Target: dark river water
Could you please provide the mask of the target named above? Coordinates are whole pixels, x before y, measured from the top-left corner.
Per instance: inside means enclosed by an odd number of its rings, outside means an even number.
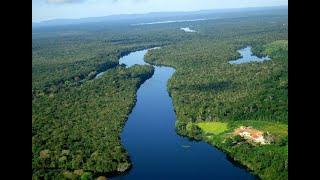
[[[126,174],[122,176],[113,177],[112,179],[117,180],[127,179],[132,180],[139,180],[146,179],[150,180],[159,179],[163,180],[180,179],[200,180],[215,179],[256,179],[249,172],[235,165],[228,160],[225,154],[215,148],[204,142],[199,142],[191,141],[176,134],[175,129],[175,124],[176,118],[171,98],[168,93],[167,88],[167,82],[175,71],[173,68],[167,67],[154,66],[155,70],[154,75],[140,86],[137,92],[137,101],[135,106],[123,130],[121,137],[122,143],[129,154],[133,165],[132,169]],[[128,68],[135,64],[146,64],[143,59],[147,50],[141,50],[120,58],[120,64],[126,64]]]

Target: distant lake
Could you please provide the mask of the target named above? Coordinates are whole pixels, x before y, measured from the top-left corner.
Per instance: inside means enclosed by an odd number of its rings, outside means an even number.
[[[187,22],[202,21],[207,20],[209,19],[204,19],[205,18],[201,19],[197,19],[181,20],[171,20],[163,21],[147,22],[143,23],[131,24],[134,26],[145,25],[160,24],[172,23],[183,22]]]
[[[178,179],[188,180],[237,179],[243,180],[254,179],[254,176],[244,169],[237,166],[229,161],[225,153],[202,141],[198,142],[189,140],[176,134],[175,127],[176,117],[171,98],[167,90],[167,83],[176,70],[172,68],[163,66],[154,66],[155,71],[152,77],[144,82],[137,91],[137,101],[126,123],[121,135],[121,140],[130,157],[133,166],[125,175],[109,178],[115,180],[180,180]],[[144,56],[148,50],[141,50],[130,54],[121,58],[119,64],[125,64],[128,69],[135,64],[145,65]]]
[[[179,28],[182,30],[186,32],[195,32],[197,31],[193,30],[188,27],[184,28]]]
[[[260,58],[254,55],[253,55],[252,51],[252,47],[250,46],[246,46],[248,47],[239,50],[237,51],[241,54],[241,58],[237,59],[238,60],[229,61],[230,64],[239,64],[253,62],[261,62],[267,60],[271,60],[268,56]]]

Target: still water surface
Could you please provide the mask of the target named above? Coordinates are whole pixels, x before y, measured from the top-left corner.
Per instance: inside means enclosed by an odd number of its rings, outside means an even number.
[[[238,50],[238,51],[241,55],[242,56],[238,59],[233,61],[229,61],[230,64],[239,64],[253,62],[261,62],[267,60],[271,60],[268,56],[260,58],[254,55],[253,54],[251,49],[253,48],[250,46],[246,46],[248,47]]]
[[[137,92],[137,101],[134,108],[127,121],[121,136],[122,143],[129,154],[133,165],[132,169],[126,174],[122,176],[113,177],[114,180],[142,180],[147,179],[152,180],[156,179],[167,180],[175,179],[193,180],[197,179],[201,180],[218,179],[255,179],[248,171],[233,164],[227,159],[226,155],[212,146],[204,142],[200,142],[190,141],[186,138],[177,135],[175,131],[175,125],[176,117],[172,103],[172,100],[167,91],[167,82],[175,71],[173,68],[167,67],[154,66],[155,70],[154,75],[140,86]],[[147,64],[144,60],[144,56],[148,50],[141,50],[130,54],[121,58],[119,62],[126,65],[128,69],[135,64]]]

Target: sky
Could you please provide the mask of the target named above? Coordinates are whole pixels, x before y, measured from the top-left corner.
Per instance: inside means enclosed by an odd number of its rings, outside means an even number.
[[[118,14],[128,14],[156,12],[177,11],[193,11],[211,9],[241,8],[246,7],[254,7],[273,6],[288,5],[288,0],[32,0],[32,21],[37,22],[54,19],[75,19],[89,17],[97,17]]]

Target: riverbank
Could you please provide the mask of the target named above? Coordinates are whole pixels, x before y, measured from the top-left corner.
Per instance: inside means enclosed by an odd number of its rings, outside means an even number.
[[[254,179],[252,175],[238,166],[234,166],[227,158],[224,153],[212,147],[208,144],[204,142],[191,141],[187,138],[177,135],[175,128],[176,118],[171,98],[167,89],[167,82],[175,72],[173,68],[162,66],[154,66],[155,71],[152,77],[145,82],[137,91],[137,100],[132,112],[129,116],[121,136],[122,143],[130,156],[130,161],[133,165],[131,169],[124,174],[117,177],[113,177],[114,180],[121,179],[147,179],[156,177],[159,179],[197,179],[195,178],[206,179],[216,178],[231,179],[237,178],[246,179]],[[152,53],[152,51],[144,51],[132,53],[131,59],[122,59],[128,69],[134,64],[145,64],[143,59],[147,53]]]
[[[32,117],[32,131],[33,135],[32,140],[32,175],[34,179],[58,178],[59,179],[69,178],[74,179],[93,179],[99,176],[113,176],[123,174],[130,166],[129,158],[128,154],[121,144],[119,136],[136,101],[136,93],[139,87],[154,74],[154,70],[152,66],[136,66],[129,68],[125,68],[120,65],[109,70],[97,79],[84,81],[81,86],[73,86],[48,95],[43,94],[32,99],[32,104],[33,108]]]
[[[198,140],[202,140],[226,153],[232,161],[234,161],[247,169],[261,179],[287,179],[288,151],[288,124],[276,123],[265,121],[239,121],[237,122],[205,122],[206,126],[203,126],[203,122],[195,123],[196,126],[200,127],[201,131],[199,131]],[[262,131],[265,137],[270,139],[271,142],[267,144],[256,142],[233,134],[241,127],[246,127]],[[284,170],[270,174],[270,171],[275,167],[280,167],[283,166]],[[188,131],[187,134],[190,138],[190,134]],[[221,128],[223,124],[222,131]]]
[[[273,41],[271,40],[266,43],[257,42],[253,49],[254,54],[260,57],[268,55],[273,59],[270,61],[245,63],[240,65],[229,64],[228,61],[235,59],[240,56],[236,51],[244,47],[248,42],[244,43],[226,42],[211,42],[203,40],[204,41],[194,42],[173,45],[156,51],[151,52],[146,55],[146,61],[152,64],[163,65],[175,67],[177,71],[170,80],[168,84],[169,92],[173,99],[174,108],[177,115],[176,129],[178,134],[191,139],[204,141],[226,153],[230,158],[244,166],[254,174],[259,176],[262,179],[287,179],[288,173],[288,149],[287,132],[280,135],[278,140],[270,144],[262,145],[255,145],[245,141],[234,144],[234,139],[228,135],[233,130],[242,126],[251,126],[258,130],[267,131],[262,127],[262,123],[269,123],[269,127],[274,127],[272,131],[284,125],[287,131],[287,58],[286,49],[287,40]],[[208,137],[196,124],[200,122],[212,122],[214,121],[228,123],[228,130],[218,135],[212,135]],[[255,121],[248,121],[251,119]]]
[[[128,167],[130,154],[131,171],[118,179],[155,179],[149,177],[158,177],[162,179],[168,179],[165,175],[171,175],[173,179],[250,179],[254,178],[246,170],[233,165],[225,154],[203,141],[191,141],[176,134],[175,127],[176,118],[186,124],[207,121],[225,121],[257,120],[287,123],[287,91],[288,87],[287,72],[287,58],[283,58],[287,53],[287,33],[288,27],[286,10],[282,12],[272,10],[269,15],[255,13],[245,18],[242,13],[229,18],[196,22],[190,22],[141,26],[100,26],[86,26],[40,31],[33,36],[32,52],[32,179],[64,179],[63,175],[72,178],[94,179],[99,174],[109,176],[108,172],[117,172]],[[261,146],[258,153],[250,144],[239,142],[240,148],[232,146],[230,154],[238,160],[242,158],[253,159],[246,164],[250,166],[261,157],[265,157],[269,168],[267,174],[282,175],[286,169],[286,160],[278,155],[285,152],[285,147],[272,149],[273,145]],[[144,47],[148,48],[152,45],[167,46],[151,53],[154,62],[176,68],[174,76],[161,79],[159,75],[173,75],[160,66],[154,73],[158,76],[144,85],[139,84],[145,75],[150,73],[152,66],[138,66],[127,68],[117,63],[122,52]],[[265,53],[273,55],[272,61],[234,65],[227,62],[239,56],[237,50],[248,44],[252,45],[253,54]],[[124,127],[131,124],[139,127],[131,131],[135,136],[130,139],[124,138],[128,146],[124,146],[119,136]],[[154,88],[161,92],[161,96],[145,89],[141,101],[136,100],[137,87],[157,87],[161,83],[160,88]],[[130,121],[128,117],[134,106],[147,101],[144,107],[137,108],[138,117]],[[201,129],[196,124],[187,126],[201,140],[201,133],[195,133]],[[180,30],[181,27],[194,27],[197,33],[186,33]],[[93,80],[95,74],[110,68],[110,70],[98,78]],[[278,50],[281,45],[281,51],[274,51],[274,47]],[[169,79],[168,83],[163,81]]]

